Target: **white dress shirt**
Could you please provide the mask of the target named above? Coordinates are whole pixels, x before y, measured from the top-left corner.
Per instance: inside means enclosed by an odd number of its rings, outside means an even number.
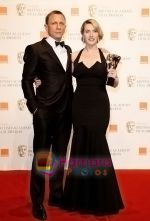
[[[67,61],[67,52],[66,48],[61,46],[61,45],[56,46],[55,42],[55,38],[54,40],[53,38],[49,36],[49,37],[46,38],[46,41],[51,45],[53,49],[60,61],[65,71],[66,71]]]

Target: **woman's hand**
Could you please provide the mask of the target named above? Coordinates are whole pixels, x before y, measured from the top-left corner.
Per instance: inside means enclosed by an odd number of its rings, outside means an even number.
[[[38,88],[42,83],[40,79],[36,78],[34,80],[35,87]]]
[[[111,68],[109,69],[108,70],[108,77],[107,75],[108,79],[110,77],[114,78],[114,82],[113,87],[117,87],[119,83],[119,80],[117,74],[117,70],[112,68]]]
[[[117,79],[117,70],[112,68],[111,68],[109,69],[108,70],[108,77],[111,77],[115,79],[116,77]]]

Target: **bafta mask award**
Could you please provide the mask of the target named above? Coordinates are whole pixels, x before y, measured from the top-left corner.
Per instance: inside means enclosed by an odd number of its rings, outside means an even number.
[[[116,69],[119,62],[121,58],[119,55],[113,54],[108,54],[106,59],[107,65],[107,69],[114,68],[112,69]],[[112,86],[114,85],[114,80],[116,80],[112,77],[109,77],[108,75],[106,84]]]

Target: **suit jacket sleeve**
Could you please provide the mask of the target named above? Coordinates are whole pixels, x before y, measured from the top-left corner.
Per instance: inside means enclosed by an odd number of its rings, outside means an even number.
[[[38,62],[38,55],[35,51],[35,47],[34,49],[32,45],[30,45],[26,47],[24,55],[24,59],[23,57],[25,63],[24,64],[22,78],[22,87],[24,95],[24,96],[27,100],[27,106],[30,112],[32,113],[36,110],[37,106],[36,98],[34,89],[33,84],[34,80],[36,76],[36,70]]]

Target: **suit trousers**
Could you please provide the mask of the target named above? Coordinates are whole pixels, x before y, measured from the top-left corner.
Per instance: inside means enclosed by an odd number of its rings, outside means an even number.
[[[33,140],[33,150],[34,154],[33,158],[30,183],[30,193],[32,202],[35,206],[43,203],[45,191],[45,175],[46,169],[45,162],[43,166],[43,152],[44,154],[44,161],[48,159],[51,146],[52,148],[52,159],[56,162],[60,162],[60,158],[65,159],[66,155],[67,147],[69,141],[71,130],[71,111],[69,108],[60,113],[55,110],[55,108],[49,107],[44,108],[40,108],[33,116],[34,139]],[[61,199],[63,191],[63,185],[64,165],[63,165],[57,164],[57,169],[53,170],[49,170],[54,173],[48,173],[49,177],[49,184],[50,190],[49,201],[53,201],[53,199]]]

